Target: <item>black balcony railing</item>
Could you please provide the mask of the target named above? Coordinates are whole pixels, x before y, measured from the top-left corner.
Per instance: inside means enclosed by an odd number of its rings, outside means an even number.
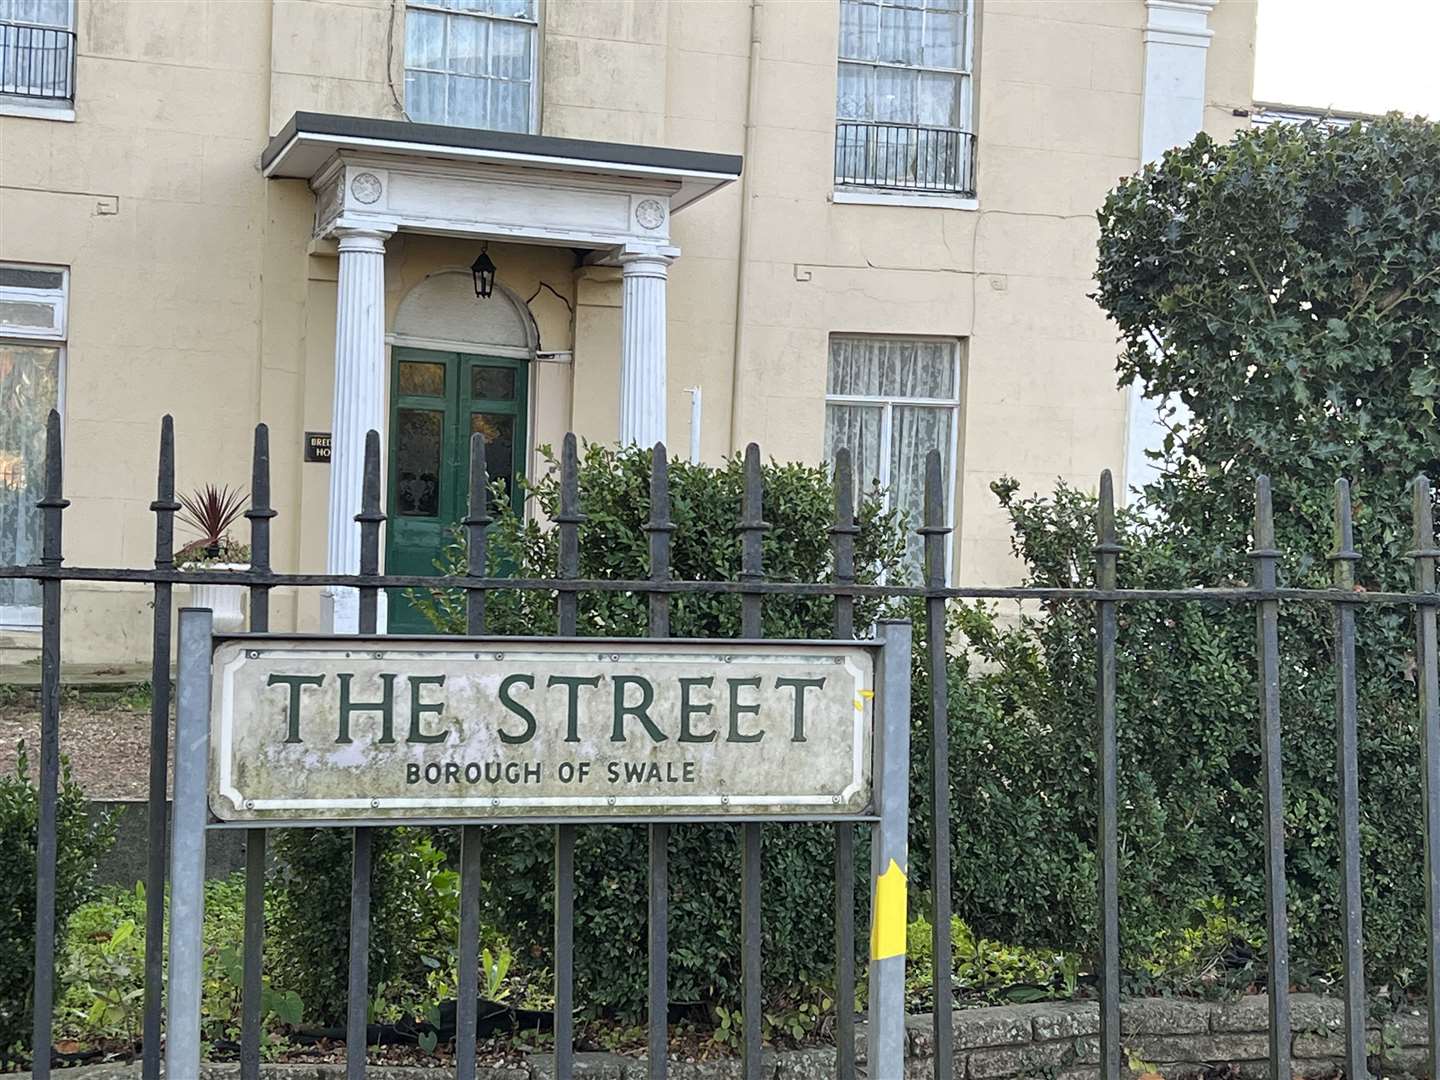
[[[12,23],[0,23],[0,95],[57,101],[74,100],[75,34],[72,30]]]
[[[835,163],[834,179],[837,186],[969,196],[975,193],[975,136],[968,132],[915,125],[843,121],[836,124]]]

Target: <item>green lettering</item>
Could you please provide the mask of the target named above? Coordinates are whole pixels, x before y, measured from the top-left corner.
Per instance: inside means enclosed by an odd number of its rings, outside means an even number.
[[[648,714],[648,710],[654,699],[653,685],[644,677],[627,675],[613,676],[614,692],[614,718],[611,742],[626,742],[625,717],[632,716],[639,720],[655,742],[667,741],[667,736],[653,723]],[[640,701],[632,705],[625,705],[624,700],[626,688],[632,685],[639,687],[641,692]]]
[[[681,693],[679,742],[684,743],[711,742],[718,738],[718,732],[713,730],[703,734],[696,734],[690,726],[692,716],[709,715],[713,710],[713,703],[695,703],[690,700],[691,687],[702,686],[708,688],[713,687],[714,677],[680,677],[679,682]]]
[[[578,742],[578,700],[580,686],[599,687],[602,676],[584,677],[551,675],[547,683],[547,689],[560,684],[568,688],[567,733],[564,741],[571,743]]]
[[[350,717],[353,712],[380,712],[382,716],[382,733],[378,743],[391,743],[395,742],[393,726],[394,682],[396,674],[384,673],[379,676],[383,689],[382,701],[376,702],[352,702],[350,696],[352,673],[340,673],[338,677],[340,688],[340,706],[337,744],[347,744],[353,741],[350,735]]]
[[[305,686],[322,686],[324,681],[324,675],[281,675],[272,673],[268,679],[267,686],[284,685],[289,686],[289,695],[286,743],[298,743],[302,742],[299,732],[301,698],[301,689]]]
[[[426,713],[442,714],[445,707],[444,702],[421,702],[420,697],[420,687],[426,685],[444,686],[445,674],[423,676],[410,676],[411,701],[410,724],[408,741],[414,743],[436,744],[445,742],[449,734],[448,730],[432,733],[424,733],[421,728],[421,716]]]
[[[761,678],[757,676],[748,678],[731,678],[727,680],[730,692],[729,729],[726,742],[753,743],[758,742],[764,737],[764,732],[742,733],[739,727],[741,715],[759,715],[760,703],[742,704],[738,701],[738,689],[749,687],[758,690],[761,684]]]
[[[534,737],[536,729],[536,719],[532,711],[512,697],[510,689],[518,683],[533,691],[535,684],[534,676],[527,674],[513,674],[508,676],[501,682],[498,693],[501,703],[511,712],[522,719],[525,725],[523,733],[514,736],[502,730],[498,732],[500,739],[507,744],[519,744],[527,742]]]
[[[775,687],[794,687],[794,731],[791,742],[807,742],[804,729],[805,713],[805,690],[812,688],[823,689],[826,682],[826,677],[805,678],[776,677]]]

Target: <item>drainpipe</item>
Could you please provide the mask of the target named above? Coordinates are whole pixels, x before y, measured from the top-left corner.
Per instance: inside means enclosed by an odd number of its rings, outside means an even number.
[[[750,44],[747,72],[741,193],[740,228],[737,254],[730,418],[730,446],[738,450],[743,444],[744,420],[742,406],[742,379],[741,370],[747,340],[746,325],[748,312],[746,275],[752,223],[751,206],[751,178],[753,174],[753,155],[759,87],[758,73],[761,43],[761,10],[764,0],[750,0],[749,10],[750,30]]]

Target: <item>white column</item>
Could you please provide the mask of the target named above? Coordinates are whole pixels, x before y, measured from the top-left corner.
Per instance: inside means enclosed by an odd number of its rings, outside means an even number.
[[[1147,0],[1141,127],[1141,165],[1159,160],[1168,149],[1188,143],[1203,129],[1206,94],[1206,59],[1213,32],[1208,25],[1208,17],[1218,0]],[[1138,380],[1130,387],[1126,441],[1126,491],[1141,488],[1158,474],[1146,454],[1161,447],[1167,428],[1157,419],[1156,402],[1142,399]],[[1183,404],[1172,402],[1182,410],[1174,419],[1184,420]]]
[[[622,308],[620,394],[620,441],[622,445],[636,444],[647,447],[666,439],[667,394],[666,389],[666,327],[667,305],[666,291],[668,268],[674,257],[665,251],[623,252],[618,259],[622,268]]]
[[[337,229],[339,260],[326,573],[347,574],[359,572],[360,528],[355,519],[361,508],[366,433],[372,429],[384,433],[384,243],[392,230]],[[352,633],[358,630],[358,590],[346,587],[326,591],[326,624],[335,633]],[[382,630],[384,593],[380,594]]]

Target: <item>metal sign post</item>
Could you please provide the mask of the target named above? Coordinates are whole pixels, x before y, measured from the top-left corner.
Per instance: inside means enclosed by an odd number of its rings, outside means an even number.
[[[214,639],[211,611],[186,608],[179,619],[166,1063],[169,1076],[198,1076],[206,828],[482,819],[557,823],[566,830],[585,820],[843,820],[870,823],[873,837],[869,1076],[890,1078],[903,1073],[911,632],[908,621],[882,621],[874,641],[728,641],[357,637],[335,638],[256,634]],[[362,953],[352,960],[351,1005],[362,1008],[368,994]],[[363,939],[366,889],[352,893],[352,944]],[[570,954],[570,918],[561,918],[558,957]],[[356,880],[368,884],[369,870],[357,845]]]
[[[174,758],[169,955],[167,998],[166,1075],[170,1077],[199,1077],[201,1055],[200,1020],[202,977],[203,930],[212,631],[213,618],[210,609],[184,608],[179,616],[176,724]]]
[[[871,935],[869,978],[869,1075],[878,1079],[904,1076],[905,1020],[905,983],[907,907],[911,650],[912,630],[909,621],[883,621],[877,627],[882,647],[877,675],[879,710],[874,735],[874,808],[879,820],[872,826]]]

